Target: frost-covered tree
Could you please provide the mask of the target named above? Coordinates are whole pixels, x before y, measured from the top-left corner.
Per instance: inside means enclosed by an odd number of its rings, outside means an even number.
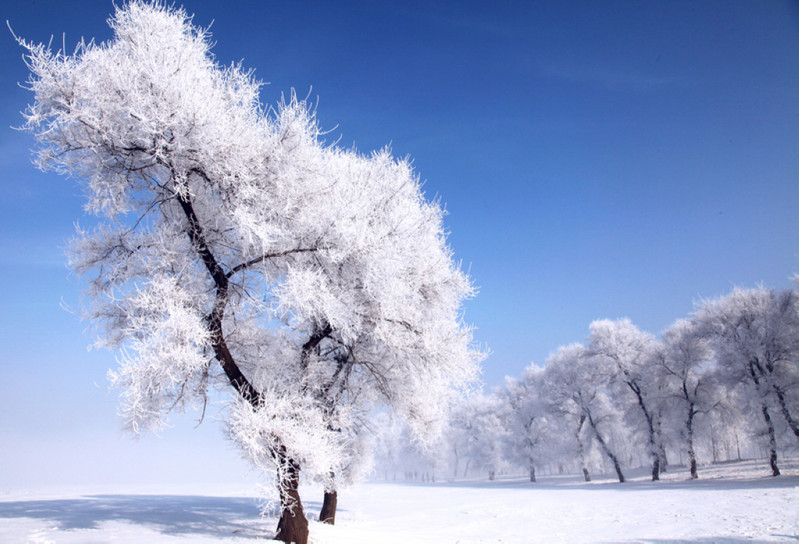
[[[697,415],[706,414],[716,405],[716,391],[713,368],[710,362],[712,356],[707,341],[702,335],[695,321],[680,319],[673,324],[662,334],[663,350],[661,357],[656,358],[656,370],[664,387],[666,395],[679,415],[677,419],[682,422],[681,433],[684,439],[688,454],[691,478],[698,478],[695,448],[695,429]]]
[[[447,449],[446,454],[450,459],[452,479],[457,479],[461,473],[461,467],[463,478],[467,476],[471,466],[470,449],[473,438],[471,410],[469,402],[472,395],[467,395],[454,403],[450,411],[448,421],[443,433],[443,442]]]
[[[461,399],[452,409],[449,429],[447,433],[451,447],[456,448],[460,457],[467,457],[468,463],[464,476],[468,471],[468,465],[483,470],[488,473],[489,480],[494,480],[498,471],[504,467],[506,461],[503,450],[503,444],[507,433],[506,422],[503,417],[501,401],[497,396],[475,392]]]
[[[662,469],[663,446],[660,434],[660,423],[657,387],[654,380],[653,359],[658,355],[656,341],[652,335],[639,330],[629,319],[613,320],[598,320],[591,323],[588,349],[591,356],[597,359],[597,364],[603,365],[617,387],[616,400],[621,403],[623,399],[631,397],[632,413],[639,414],[638,421],[646,437],[649,455],[652,463],[652,481],[658,480]],[[629,408],[625,413],[631,414]]]
[[[548,435],[549,420],[547,414],[545,397],[542,383],[544,371],[539,367],[532,365],[525,369],[522,379],[506,378],[505,387],[498,392],[507,431],[506,442],[508,446],[506,455],[511,461],[519,464],[528,470],[531,483],[536,481],[536,466],[551,447],[552,440]]]
[[[401,421],[391,418],[389,414],[380,413],[371,421],[375,427],[374,446],[376,457],[375,462],[376,476],[381,477],[385,480],[397,480],[397,475],[401,474],[400,479],[409,480],[436,481],[436,474],[442,474],[446,469],[446,459],[441,455],[441,451],[446,451],[446,446],[442,444],[445,435],[441,434],[434,444],[420,444],[412,435],[405,424]]]
[[[115,37],[106,44],[81,43],[72,55],[20,40],[26,50],[35,100],[26,112],[26,126],[39,139],[38,165],[81,179],[86,195],[86,210],[98,217],[98,227],[79,231],[70,249],[71,267],[88,279],[86,315],[98,326],[99,344],[119,349],[120,367],[112,373],[113,383],[122,389],[122,411],[127,427],[136,433],[160,427],[171,410],[204,405],[210,387],[234,392],[229,411],[229,434],[258,468],[277,471],[281,511],[277,539],[305,543],[308,530],[298,491],[300,473],[323,483],[331,494],[354,472],[362,449],[358,438],[367,414],[381,405],[406,418],[412,432],[421,441],[435,434],[452,390],[474,378],[478,356],[460,316],[462,301],[473,293],[467,277],[455,265],[445,239],[441,207],[426,200],[410,164],[383,151],[368,156],[324,144],[312,110],[294,96],[271,109],[259,103],[259,83],[239,65],[221,67],[210,53],[209,36],[180,9],[134,0],[117,8],[110,22]]]
[[[576,421],[575,435],[579,445],[579,454],[583,472],[587,481],[589,476],[585,460],[585,449],[582,440],[584,429],[597,441],[602,452],[611,462],[620,483],[625,481],[620,460],[610,439],[616,423],[616,410],[612,407],[608,395],[609,375],[597,364],[597,359],[589,354],[585,346],[577,343],[559,348],[548,358],[543,379],[549,402],[553,408],[571,416]]]
[[[746,402],[751,403],[762,419],[768,441],[770,464],[774,477],[780,474],[777,462],[777,438],[772,413],[775,404],[794,435],[799,439],[799,365],[796,360],[799,355],[799,310],[797,293],[789,290],[779,292],[761,287],[753,289],[734,289],[730,294],[703,302],[694,315],[711,344],[719,369],[719,378],[730,388],[744,388]]]

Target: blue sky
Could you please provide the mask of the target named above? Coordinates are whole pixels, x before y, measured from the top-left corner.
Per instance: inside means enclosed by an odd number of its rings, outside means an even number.
[[[695,300],[727,293],[733,285],[787,287],[799,264],[799,3],[785,1],[631,2],[229,2],[187,1],[183,4],[201,26],[211,25],[220,63],[242,60],[264,82],[262,101],[271,104],[293,88],[318,100],[318,117],[333,139],[366,152],[390,144],[397,155],[412,157],[429,196],[439,198],[447,207],[451,246],[481,291],[466,307],[466,320],[476,325],[476,339],[492,351],[483,372],[486,386],[494,387],[532,362],[540,364],[560,345],[582,340],[592,319],[625,317],[654,334],[692,310]],[[126,477],[135,482],[158,473],[146,459],[160,459],[161,478],[193,478],[182,457],[205,463],[232,457],[213,422],[194,431],[192,416],[176,420],[176,429],[135,442],[120,436],[115,417],[115,393],[106,391],[105,371],[116,364],[113,353],[85,351],[91,337],[77,317],[62,308],[80,306],[80,283],[66,270],[62,247],[83,215],[77,182],[35,170],[30,161],[31,135],[14,130],[31,95],[17,85],[28,77],[18,47],[8,32],[0,40],[0,163],[0,281],[5,288],[0,309],[0,371],[0,485],[120,479],[109,460],[127,465]],[[21,37],[72,47],[82,37],[107,40],[111,1],[5,1],[0,14]],[[244,469],[233,463],[219,473],[221,479]]]

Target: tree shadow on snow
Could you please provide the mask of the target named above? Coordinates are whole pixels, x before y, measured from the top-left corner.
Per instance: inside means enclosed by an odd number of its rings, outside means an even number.
[[[81,498],[0,502],[0,519],[26,518],[46,520],[55,523],[60,530],[99,529],[102,522],[117,521],[146,526],[165,535],[199,535],[220,538],[234,536],[242,538],[262,539],[274,533],[277,511],[266,511],[266,519],[261,518],[260,500],[253,498],[164,495],[94,495]],[[305,503],[307,513],[318,514],[321,504],[313,502]]]

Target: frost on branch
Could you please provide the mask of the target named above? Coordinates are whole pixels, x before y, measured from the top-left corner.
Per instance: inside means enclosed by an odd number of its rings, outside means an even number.
[[[70,249],[70,265],[88,281],[86,315],[98,329],[100,345],[121,349],[120,368],[111,374],[113,383],[123,390],[123,412],[127,426],[137,432],[158,427],[170,410],[203,402],[210,387],[231,392],[229,434],[258,467],[303,474],[333,489],[359,471],[368,414],[384,408],[407,419],[418,440],[429,441],[444,419],[449,397],[476,377],[480,354],[461,315],[463,301],[474,294],[468,277],[459,269],[446,242],[441,206],[426,199],[409,161],[396,159],[387,148],[369,155],[325,144],[313,110],[293,94],[271,109],[259,104],[259,83],[239,65],[221,67],[211,55],[207,32],[194,26],[184,11],[135,0],[118,8],[110,22],[115,36],[106,44],[85,43],[70,55],[24,42],[35,100],[26,113],[27,128],[39,139],[38,165],[73,175],[84,184],[87,211],[101,218],[96,229],[79,229]]]
[[[304,469],[314,474],[320,474],[340,466],[342,461],[339,453],[337,433],[328,427],[324,414],[320,412],[311,399],[285,395],[273,390],[264,390],[262,394],[263,404],[257,408],[248,403],[237,400],[231,408],[229,424],[229,435],[255,464],[264,471],[270,471],[276,466],[280,469],[280,464],[274,453],[283,446],[287,456],[301,464]]]
[[[112,383],[123,390],[122,414],[127,426],[136,433],[157,428],[162,424],[161,416],[179,404],[203,400],[205,395],[204,387],[211,359],[208,354],[209,336],[202,314],[198,312],[190,293],[182,289],[174,277],[156,277],[134,295],[128,298],[127,321],[128,330],[126,335],[130,339],[120,357],[120,370],[108,372]]]

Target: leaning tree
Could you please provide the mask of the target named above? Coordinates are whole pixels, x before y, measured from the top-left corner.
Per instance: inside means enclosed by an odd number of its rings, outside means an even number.
[[[666,398],[680,415],[677,419],[681,422],[681,433],[686,445],[689,461],[691,478],[698,479],[697,462],[694,444],[695,430],[697,416],[707,413],[715,407],[718,390],[710,362],[712,356],[707,339],[703,337],[696,321],[687,319],[678,319],[662,333],[662,355],[655,359],[655,371],[665,391]]]
[[[628,319],[610,320],[604,319],[591,322],[588,351],[596,359],[596,363],[604,366],[617,390],[616,402],[623,405],[623,409],[629,417],[636,413],[639,418],[633,417],[647,438],[648,453],[652,463],[651,477],[653,481],[659,480],[660,474],[665,467],[665,457],[660,430],[660,416],[658,408],[657,388],[654,382],[653,361],[659,354],[656,340],[651,334],[641,331]]]
[[[693,316],[714,353],[719,369],[718,377],[730,390],[739,389],[745,401],[755,407],[754,413],[761,417],[769,443],[770,465],[773,476],[778,476],[776,431],[772,415],[775,403],[795,437],[799,440],[799,365],[796,360],[799,355],[799,297],[794,290],[776,291],[761,287],[751,289],[736,288],[727,295],[703,301]]]
[[[598,359],[590,354],[587,348],[581,344],[576,343],[561,347],[548,357],[542,381],[542,390],[546,391],[546,398],[551,412],[575,424],[574,435],[577,443],[581,466],[586,481],[590,480],[585,457],[585,448],[582,438],[583,428],[598,442],[602,452],[612,464],[620,483],[626,482],[621,467],[621,463],[614,444],[610,440],[617,413],[611,405],[608,391],[610,376],[598,363]]]
[[[461,304],[473,292],[469,280],[454,262],[446,242],[440,206],[426,200],[409,162],[395,159],[385,150],[368,156],[324,144],[312,111],[294,96],[271,109],[259,104],[259,83],[238,64],[222,68],[212,56],[206,31],[193,25],[185,11],[154,2],[134,0],[118,8],[110,21],[115,36],[107,44],[81,43],[72,55],[23,40],[35,99],[26,112],[26,126],[39,139],[38,165],[79,178],[85,190],[87,211],[97,216],[97,227],[79,231],[70,248],[70,265],[88,280],[86,315],[96,324],[100,343],[120,350],[120,364],[112,379],[122,390],[122,410],[127,427],[137,433],[160,427],[171,410],[204,405],[210,388],[230,390],[228,433],[258,467],[276,472],[281,509],[277,540],[307,542],[308,528],[298,491],[300,474],[323,483],[333,507],[336,488],[357,472],[364,417],[380,405],[404,415],[420,440],[434,434],[451,391],[475,377],[479,355],[461,318]]]

